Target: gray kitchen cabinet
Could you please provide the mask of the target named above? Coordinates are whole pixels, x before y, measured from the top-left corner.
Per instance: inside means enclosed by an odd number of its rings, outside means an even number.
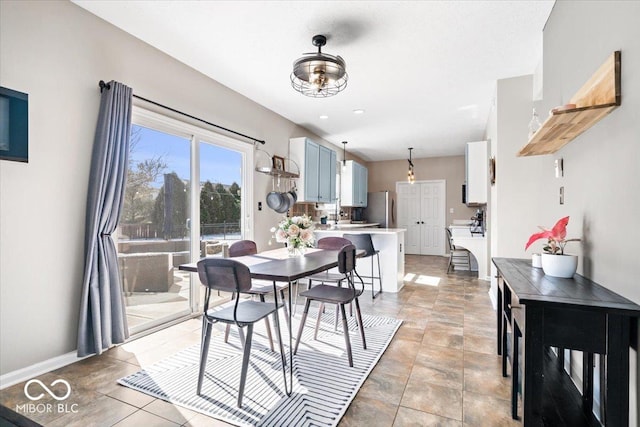
[[[346,161],[341,180],[341,206],[362,207],[367,207],[368,175],[368,171],[366,167],[352,160]]]
[[[332,203],[336,200],[335,190],[336,168],[336,152],[324,146],[318,144],[308,138],[303,137],[290,139],[289,150],[290,158],[298,164],[300,168],[300,176],[298,181],[297,202],[309,202]]]

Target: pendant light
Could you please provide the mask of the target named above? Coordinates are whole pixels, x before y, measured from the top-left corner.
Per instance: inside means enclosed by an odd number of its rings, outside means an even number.
[[[407,181],[411,184],[415,183],[414,166],[412,160],[412,152],[413,148],[412,147],[408,149],[409,151],[409,157],[408,161],[409,165],[407,177]]]
[[[346,70],[346,62],[339,56],[334,56],[321,52],[321,47],[325,45],[327,40],[324,35],[315,35],[312,39],[312,44],[318,48],[317,53],[308,53],[294,62],[293,70],[290,76],[292,87],[297,91],[307,96],[319,98],[324,97],[329,97],[335,95],[346,88],[348,77]]]
[[[343,167],[346,166],[346,147],[347,141],[342,141],[343,147],[343,159],[342,164],[343,162]]]

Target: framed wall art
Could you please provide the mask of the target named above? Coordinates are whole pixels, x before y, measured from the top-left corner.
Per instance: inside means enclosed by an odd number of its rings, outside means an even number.
[[[23,162],[28,162],[28,94],[9,89],[4,87],[0,87],[0,159]]]

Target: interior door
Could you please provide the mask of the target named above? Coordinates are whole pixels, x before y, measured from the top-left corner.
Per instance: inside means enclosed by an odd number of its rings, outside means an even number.
[[[420,200],[419,185],[406,183],[398,183],[397,188],[398,210],[398,227],[407,230],[405,234],[405,253],[410,254],[420,254],[421,248],[420,237],[421,233],[420,220]]]
[[[444,242],[444,232],[445,222],[444,215],[445,193],[444,195],[445,184],[442,180],[437,182],[428,182],[420,183],[420,210],[421,240],[420,253],[423,255],[442,255],[445,253]]]
[[[405,240],[405,250],[406,254],[429,255],[445,255],[444,238],[446,195],[445,190],[445,181],[426,181],[412,184],[402,183],[397,183],[398,213],[398,227],[406,229]]]

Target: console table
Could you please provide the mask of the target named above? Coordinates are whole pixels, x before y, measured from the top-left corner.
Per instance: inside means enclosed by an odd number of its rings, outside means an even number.
[[[571,279],[558,278],[545,275],[541,269],[533,268],[529,259],[492,258],[498,272],[498,305],[497,314],[498,354],[503,356],[503,375],[506,376],[507,360],[511,359],[512,371],[512,416],[517,419],[518,372],[522,372],[521,381],[524,426],[545,425],[543,394],[544,377],[543,364],[546,346],[583,351],[586,359],[592,361],[594,353],[605,355],[606,382],[600,386],[604,391],[604,419],[607,426],[629,426],[629,350],[631,321],[640,316],[640,306],[617,294],[577,274]],[[591,368],[583,386],[582,408],[586,414],[592,412],[593,376]]]

